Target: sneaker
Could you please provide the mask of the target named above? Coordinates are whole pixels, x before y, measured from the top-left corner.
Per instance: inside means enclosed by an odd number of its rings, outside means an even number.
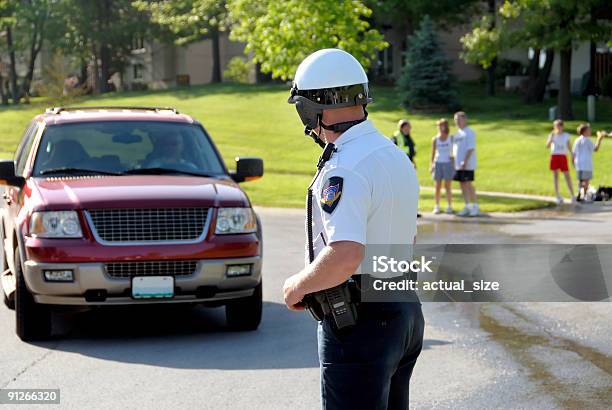
[[[445,211],[446,214],[453,214],[454,212],[452,208],[452,206],[451,208],[450,206],[446,208]]]
[[[572,204],[576,204],[577,202],[577,198],[574,196],[571,197],[571,202]]]
[[[432,213],[437,215],[441,213],[439,205],[435,205],[435,207],[433,209]]]
[[[563,196],[562,198],[559,194],[559,196],[557,196],[556,200],[556,204],[559,205],[563,204]]]
[[[470,209],[466,206],[460,211],[455,215],[459,216],[468,216],[470,213]]]
[[[474,204],[471,209],[469,215],[470,217],[474,217],[479,215],[479,208],[478,204]]]

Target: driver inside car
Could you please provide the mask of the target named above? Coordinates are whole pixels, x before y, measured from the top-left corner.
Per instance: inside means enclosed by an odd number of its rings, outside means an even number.
[[[144,166],[148,168],[162,168],[175,167],[179,165],[185,166],[193,168],[197,168],[197,166],[191,162],[185,160],[184,143],[183,136],[177,133],[173,133],[151,139],[154,145],[154,149],[147,157],[145,161]]]

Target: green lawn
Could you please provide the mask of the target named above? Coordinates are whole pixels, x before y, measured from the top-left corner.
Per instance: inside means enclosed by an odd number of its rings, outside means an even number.
[[[148,105],[173,106],[201,121],[213,137],[231,169],[236,155],[264,157],[266,173],[262,180],[243,184],[256,205],[303,207],[305,189],[313,172],[320,149],[303,135],[301,124],[293,106],[287,105],[288,85],[238,85],[222,84],[152,92],[119,93],[77,101],[73,104],[92,105]],[[482,93],[483,86],[470,84],[461,86],[460,99],[477,134],[478,152],[477,188],[484,190],[552,195],[552,177],[547,169],[548,153],[544,145],[551,124],[546,120],[548,107],[555,104],[552,100],[539,105],[527,106],[522,103],[519,96],[506,94],[488,99]],[[432,186],[427,171],[431,137],[435,134],[435,121],[442,115],[412,114],[400,109],[394,88],[373,86],[375,102],[368,109],[375,126],[385,134],[393,133],[398,119],[408,117],[413,124],[413,135],[417,144],[417,166],[422,185]],[[27,121],[46,107],[41,103],[26,106],[0,108],[0,156],[11,157]],[[612,168],[606,165],[612,161],[612,140],[605,140],[600,152],[595,154],[595,184],[612,184]],[[537,201],[509,200],[498,198],[482,198],[481,208],[485,211],[509,211],[541,206]],[[598,113],[603,120],[593,125],[595,129],[612,129],[612,100],[598,103]],[[574,136],[576,127],[586,115],[586,105],[584,100],[578,98],[573,106],[578,120],[568,122],[567,128]],[[421,208],[427,211],[431,209],[431,195],[423,192]],[[450,119],[451,114],[443,115]]]

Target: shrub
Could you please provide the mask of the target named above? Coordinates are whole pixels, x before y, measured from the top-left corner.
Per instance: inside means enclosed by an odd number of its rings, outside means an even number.
[[[229,62],[223,74],[224,80],[231,82],[242,83],[249,83],[249,76],[252,70],[253,65],[251,61],[247,61],[244,57],[233,57]]]
[[[63,53],[58,51],[52,55],[49,64],[47,64],[42,73],[42,80],[33,84],[33,91],[34,93],[48,98],[49,102],[53,105],[69,105],[75,98],[87,93],[87,87],[77,76],[71,69],[71,65]]]
[[[397,88],[401,98],[401,103],[405,108],[422,109],[436,111],[440,111],[441,108],[450,109],[457,106],[456,97],[456,92],[454,88],[455,79],[451,72],[451,62],[441,50],[439,40],[430,18],[425,16],[418,31],[407,39],[409,46],[405,56],[405,64],[397,84]]]

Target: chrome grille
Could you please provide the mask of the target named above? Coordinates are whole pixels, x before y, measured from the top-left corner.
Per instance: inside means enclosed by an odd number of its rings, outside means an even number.
[[[110,242],[151,242],[155,241],[168,242],[182,242],[195,241],[203,234],[208,215],[208,208],[136,208],[134,209],[97,209],[89,210],[88,214],[95,234],[103,241]]]
[[[113,262],[104,264],[108,276],[119,278],[128,278],[136,276],[173,276],[190,275],[194,273],[197,267],[198,260],[169,260],[167,261],[147,261]]]

